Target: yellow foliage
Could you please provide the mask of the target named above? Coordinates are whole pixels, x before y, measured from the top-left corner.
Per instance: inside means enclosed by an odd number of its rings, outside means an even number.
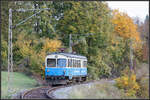
[[[44,62],[46,55],[47,52],[55,52],[60,48],[62,43],[61,42],[61,41],[55,39],[53,40],[48,39],[50,38],[46,38],[44,44],[44,45],[40,53],[38,53],[38,55],[40,58],[40,60],[41,58],[43,62]]]
[[[44,70],[39,72],[44,75],[45,66],[41,65],[45,62],[46,53],[49,52],[56,52],[61,46],[61,41],[54,39],[53,41],[51,38],[51,40],[48,38],[44,39],[44,45],[41,50],[37,53],[36,50],[35,50],[33,45],[32,44],[31,46],[32,42],[36,44],[39,42],[36,40],[31,41],[30,39],[25,39],[25,35],[23,34],[19,34],[17,42],[15,43],[15,47],[16,45],[19,49],[19,51],[17,52],[22,53],[20,54],[24,57],[28,57],[26,56],[30,57],[31,63],[32,68],[33,66],[37,68],[34,69],[39,69]]]
[[[46,37],[45,43],[43,49],[44,51],[49,52],[56,52],[58,49],[59,48],[61,47],[61,41],[54,39],[56,40],[51,40],[47,38]]]
[[[135,96],[136,92],[135,90],[131,89],[130,89],[126,91],[126,96],[130,97],[133,96],[131,97]]]
[[[128,82],[126,81],[123,83],[126,85],[128,85]]]
[[[25,37],[24,34],[20,34],[18,37],[18,39],[16,43],[14,44],[19,47],[21,55],[25,57],[26,56],[35,54],[35,52],[32,47],[31,45],[30,47],[31,41],[32,40],[27,40],[23,38]]]
[[[132,81],[136,81],[136,75],[132,75],[131,78]]]
[[[141,41],[139,33],[137,30],[137,25],[135,24],[134,23],[132,19],[133,18],[131,18],[125,13],[119,12],[119,10],[114,10],[113,13],[112,23],[115,25],[114,28],[115,29],[114,32],[120,36],[126,39],[133,39],[134,43],[133,44],[133,48],[136,48],[140,46],[141,45]]]
[[[122,77],[124,81],[128,81],[128,77],[122,76],[124,77]]]
[[[148,99],[149,97],[149,78],[143,77],[142,77],[139,82],[140,88],[140,89],[137,94],[138,94],[139,97],[144,99]]]
[[[45,60],[46,54],[48,52],[55,52],[60,48],[62,43],[61,42],[61,41],[55,39],[53,40],[48,39],[50,38],[46,38],[44,44],[44,45],[40,53],[38,53],[38,56],[40,60],[41,58],[41,65],[40,63],[41,69],[42,70],[44,71],[45,70],[45,66],[42,65],[42,64]]]
[[[124,89],[127,96],[134,96],[135,95],[137,90],[140,88],[137,82],[136,81],[136,75],[134,74],[130,75],[132,76],[125,75],[120,77],[114,80],[116,80],[116,86],[121,89]]]

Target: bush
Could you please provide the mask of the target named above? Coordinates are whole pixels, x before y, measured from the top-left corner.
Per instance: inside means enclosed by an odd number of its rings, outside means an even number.
[[[135,91],[130,90],[128,91],[130,95],[131,94],[137,94],[135,95],[139,97],[140,98],[144,98],[142,99],[149,98],[149,77],[148,79],[149,74],[149,70],[148,65],[143,63],[144,64],[137,64],[140,66],[137,66],[136,73],[136,82],[138,83],[139,87],[138,91],[135,93]],[[126,76],[130,74],[130,70],[129,67],[127,67],[121,72],[122,74],[122,76]]]
[[[89,81],[91,79],[98,79],[98,68],[97,68],[93,66],[89,66],[88,64],[87,68],[88,72],[87,72],[90,76],[88,77]]]
[[[20,66],[21,70],[16,67],[15,71],[20,70],[26,71],[24,72],[28,74],[33,73],[31,74],[37,73],[43,77],[44,77],[44,66],[41,65],[45,62],[46,53],[49,52],[56,52],[62,45],[61,41],[60,41],[56,39],[42,38],[38,40],[35,37],[35,35],[33,35],[30,37],[26,34],[23,33],[19,34],[18,38],[14,45],[15,49],[14,53],[15,55],[14,60],[15,64],[13,65]],[[26,69],[28,70],[24,70],[24,68]],[[25,60],[27,59],[28,61]],[[26,72],[27,71],[29,72]]]
[[[146,78],[144,77],[139,81],[140,89],[137,94],[140,98],[147,99],[149,98],[149,78]]]
[[[115,86],[116,86],[120,89],[124,89],[126,94],[126,96],[131,97],[136,97],[137,90],[141,89],[140,88],[139,84],[136,82],[136,75],[132,73],[131,76],[125,75],[122,76],[116,79],[116,83]]]
[[[111,69],[108,65],[107,63],[106,65],[106,63],[102,61],[100,65],[100,70],[99,74],[100,78],[105,77],[103,78],[108,78],[111,74]]]

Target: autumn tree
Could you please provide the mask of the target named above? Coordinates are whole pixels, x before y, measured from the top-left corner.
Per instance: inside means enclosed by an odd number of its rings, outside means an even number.
[[[142,56],[142,42],[140,37],[140,33],[138,32],[138,28],[136,24],[135,25],[133,19],[129,17],[126,13],[120,12],[118,11],[120,10],[114,10],[113,13],[113,17],[112,22],[114,25],[114,31],[115,35],[116,35],[123,38],[123,42],[124,41],[126,45],[125,47],[128,53],[126,55],[129,62],[131,62],[130,60],[131,55],[130,53],[132,52],[128,51],[133,48],[133,57],[135,58],[133,58],[135,62],[135,59],[137,59]],[[135,66],[132,67],[135,69]]]
[[[143,24],[141,25],[142,29],[141,34],[142,32],[142,36],[144,39],[144,41],[145,39],[147,43],[148,42],[149,36],[149,16],[147,14],[146,16]]]
[[[138,26],[138,31],[140,34],[142,42],[142,46],[141,55],[139,56],[137,55],[138,58],[142,61],[148,61],[148,57],[149,53],[148,54],[148,49],[149,43],[148,45],[149,34],[148,36],[149,32],[149,17],[148,14],[145,18],[144,22],[140,22],[140,24],[136,23]],[[137,20],[136,18],[135,20]]]
[[[132,47],[136,50],[142,49],[141,48],[142,44],[141,43],[140,34],[137,30],[137,26],[132,19],[133,18],[131,18],[125,13],[117,11],[119,10],[114,10],[113,13],[113,17],[112,22],[114,25],[114,30],[115,28],[114,33],[115,33],[120,36],[124,38],[125,40],[130,39],[132,42]]]
[[[2,54],[5,59],[5,63],[7,60],[6,49],[7,45],[8,21],[8,9],[11,8],[15,9],[22,8],[26,9],[41,8],[50,8],[50,10],[46,10],[37,15],[23,24],[13,29],[13,53],[14,67],[16,64],[16,68],[27,58],[31,59],[27,68],[31,70],[30,71],[43,74],[44,70],[44,66],[41,65],[44,61],[47,52],[54,52],[58,51],[58,48],[63,47],[68,48],[69,44],[69,34],[73,34],[72,38],[73,42],[73,51],[75,51],[79,54],[86,56],[88,59],[88,70],[91,75],[95,78],[101,78],[111,76],[119,75],[121,70],[128,65],[128,60],[125,55],[128,53],[128,49],[125,45],[125,42],[123,41],[131,37],[135,38],[136,42],[140,40],[136,31],[136,26],[132,22],[132,21],[128,16],[123,14],[119,12],[114,13],[114,15],[110,14],[112,13],[107,4],[107,3],[99,1],[92,1],[94,2],[89,1],[85,2],[81,1],[77,2],[71,1],[62,1],[56,2],[52,1],[48,2],[40,1],[21,1],[17,2],[3,2],[2,20],[2,24],[3,46],[3,52]],[[24,19],[37,12],[35,11],[32,12],[23,12],[25,13],[15,12],[13,14],[13,25],[17,24]],[[87,33],[95,33],[92,35],[87,36]],[[113,34],[113,30],[115,27],[115,34]],[[112,24],[117,24],[114,28]],[[133,30],[130,30],[132,26]],[[78,40],[82,40],[79,43]],[[110,20],[113,19],[113,21]]]
[[[31,69],[27,71],[29,71],[33,73],[38,73],[43,75],[44,77],[44,75],[43,71],[44,73],[45,66],[41,65],[45,62],[45,58],[48,52],[49,53],[54,52],[58,51],[58,50],[62,45],[61,41],[60,41],[56,39],[43,38],[37,39],[37,36],[35,34],[31,35],[29,35],[26,33],[23,32],[18,35],[18,39],[14,45],[15,50],[14,53],[14,58],[18,64],[20,64],[24,62],[24,60],[28,58],[29,62],[28,63],[28,69]],[[25,64],[24,67],[26,67]]]
[[[101,77],[106,76],[106,77],[110,75],[111,68],[110,67],[110,63],[109,63],[105,60],[110,58],[105,58],[106,55],[103,54],[107,54],[106,48],[109,46],[110,36],[112,32],[113,28],[111,22],[110,23],[111,17],[111,12],[106,3],[102,2],[95,2],[97,1],[92,2],[88,1],[89,2],[78,1],[80,2],[66,1],[64,3],[63,1],[63,6],[60,4],[57,5],[59,8],[62,14],[62,15],[58,21],[56,28],[58,31],[58,35],[59,33],[62,38],[61,39],[64,44],[64,45],[68,47],[69,43],[69,34],[73,34],[72,39],[74,44],[75,42],[81,39],[83,41],[75,45],[73,45],[73,51],[75,51],[79,54],[81,54],[87,56],[88,60],[88,65],[89,70],[88,70],[93,76],[93,77],[97,78]],[[99,55],[102,54],[102,56],[103,60],[99,59],[98,58],[97,56]],[[85,38],[86,34],[88,34],[89,33],[95,33],[92,35],[90,35]]]
[[[135,39],[136,42],[139,42],[140,41],[140,37],[138,32],[137,31],[137,27],[134,23],[132,19],[125,13],[119,12],[118,10],[114,10],[113,13],[113,17],[112,22],[115,26],[114,25],[115,31],[115,33],[122,37],[126,39],[131,38]]]

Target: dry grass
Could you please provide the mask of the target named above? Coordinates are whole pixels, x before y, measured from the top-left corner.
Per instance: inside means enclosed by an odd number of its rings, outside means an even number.
[[[139,64],[137,71],[136,69],[137,80],[140,86],[140,90],[139,90],[137,95],[141,98],[144,99],[148,99],[149,97],[149,65],[144,63],[140,65]]]
[[[138,67],[136,71],[136,75],[137,79],[139,79],[143,77],[148,77],[149,75],[149,65],[144,63],[142,65],[141,63]]]
[[[113,85],[113,84],[108,82],[108,81],[101,80],[101,81],[102,82],[88,85],[82,85],[74,88],[70,91],[69,95],[69,99],[121,99],[126,98],[124,92],[120,90],[114,86]]]

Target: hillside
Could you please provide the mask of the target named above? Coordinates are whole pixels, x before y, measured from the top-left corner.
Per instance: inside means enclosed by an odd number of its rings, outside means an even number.
[[[4,71],[2,71],[1,74],[1,99],[11,98],[10,97],[11,95],[18,92],[22,90],[28,89],[36,87],[38,83],[37,83],[35,79],[31,79],[33,78],[27,76],[22,73],[16,72],[13,73],[14,77],[13,75],[13,82],[10,86],[13,88],[13,92],[12,90],[11,94],[7,93],[7,86],[8,82],[7,84],[8,74],[7,76],[8,73]]]

